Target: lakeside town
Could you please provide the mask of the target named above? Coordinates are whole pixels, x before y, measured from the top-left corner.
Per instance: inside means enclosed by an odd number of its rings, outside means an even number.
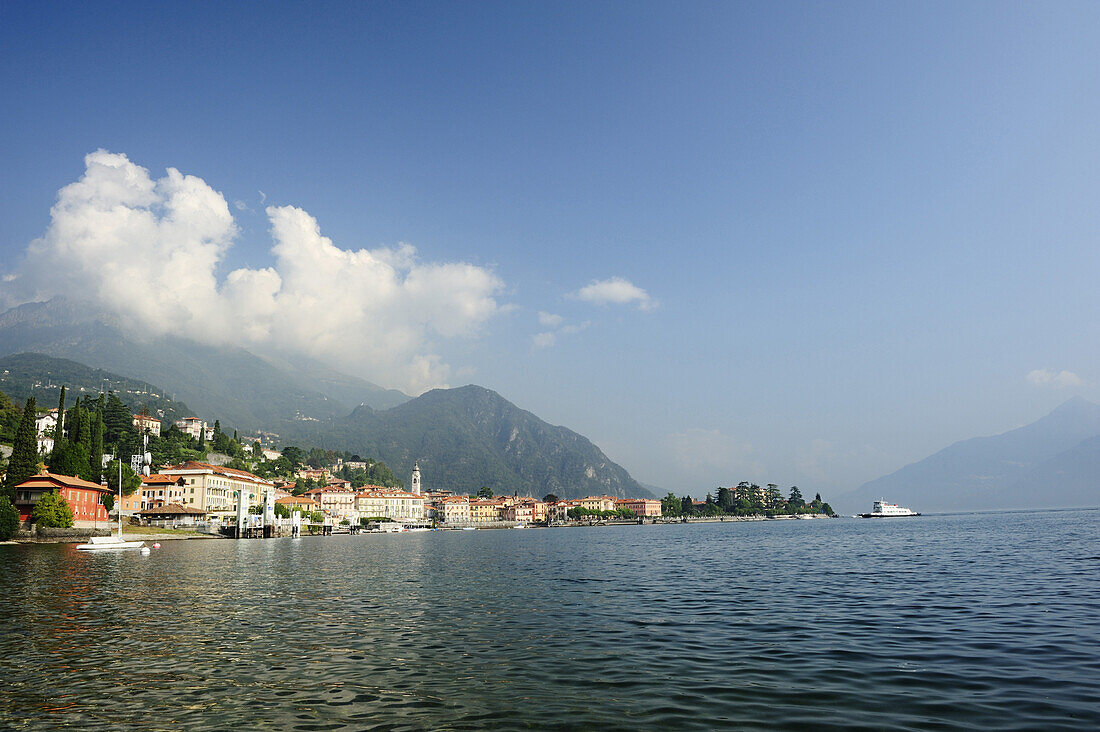
[[[485,486],[467,491],[427,487],[416,460],[407,486],[382,463],[351,454],[286,446],[279,450],[270,445],[279,437],[270,433],[242,436],[223,432],[218,421],[211,425],[197,416],[168,421],[144,411],[133,415],[113,393],[87,396],[66,411],[64,389],[57,407],[39,412],[31,397],[18,420],[3,485],[9,508],[12,537],[33,538],[42,529],[103,530],[119,519],[136,531],[149,528],[200,531],[210,535],[273,536],[282,534],[555,526],[742,518],[831,516],[833,510],[819,498],[805,502],[796,486],[785,498],[774,484],[764,487],[744,482],[733,488],[720,487],[703,501],[670,493],[664,499],[599,495],[565,499],[556,495],[497,495]],[[5,396],[0,410],[12,405]]]

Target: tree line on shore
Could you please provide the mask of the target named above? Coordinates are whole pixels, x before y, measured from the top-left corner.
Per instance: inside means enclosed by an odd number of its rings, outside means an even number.
[[[805,501],[799,488],[792,485],[786,498],[775,484],[768,484],[764,487],[745,481],[732,488],[718,487],[716,493],[708,493],[704,501],[697,503],[691,496],[678,497],[670,491],[662,500],[662,515],[676,517],[735,515],[733,516],[812,514],[836,515],[830,505],[822,501],[819,493],[811,502]]]

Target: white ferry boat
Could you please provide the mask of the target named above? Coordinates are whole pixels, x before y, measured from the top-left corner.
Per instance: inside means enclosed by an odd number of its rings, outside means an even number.
[[[859,517],[864,518],[908,517],[916,516],[920,516],[921,514],[895,504],[888,503],[883,499],[873,502],[873,507],[870,513],[859,514]]]

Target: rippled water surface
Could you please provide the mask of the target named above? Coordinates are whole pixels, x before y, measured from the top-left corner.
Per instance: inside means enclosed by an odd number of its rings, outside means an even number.
[[[0,729],[386,729],[571,728],[576,729],[849,728],[1090,729],[1100,725],[1100,510],[936,516],[896,520],[781,521],[693,525],[373,535],[280,540],[166,542],[147,557],[135,552],[80,554],[70,545],[0,546]]]

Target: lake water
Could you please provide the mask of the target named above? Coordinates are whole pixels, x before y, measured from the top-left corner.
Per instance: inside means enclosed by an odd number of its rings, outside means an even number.
[[[890,520],[783,521],[579,529],[514,530],[238,541],[168,541],[147,557],[135,552],[80,554],[70,545],[0,546],[0,729],[267,730],[539,728],[604,729],[822,728],[915,729],[1094,729],[1100,727],[1100,510],[952,515]]]

